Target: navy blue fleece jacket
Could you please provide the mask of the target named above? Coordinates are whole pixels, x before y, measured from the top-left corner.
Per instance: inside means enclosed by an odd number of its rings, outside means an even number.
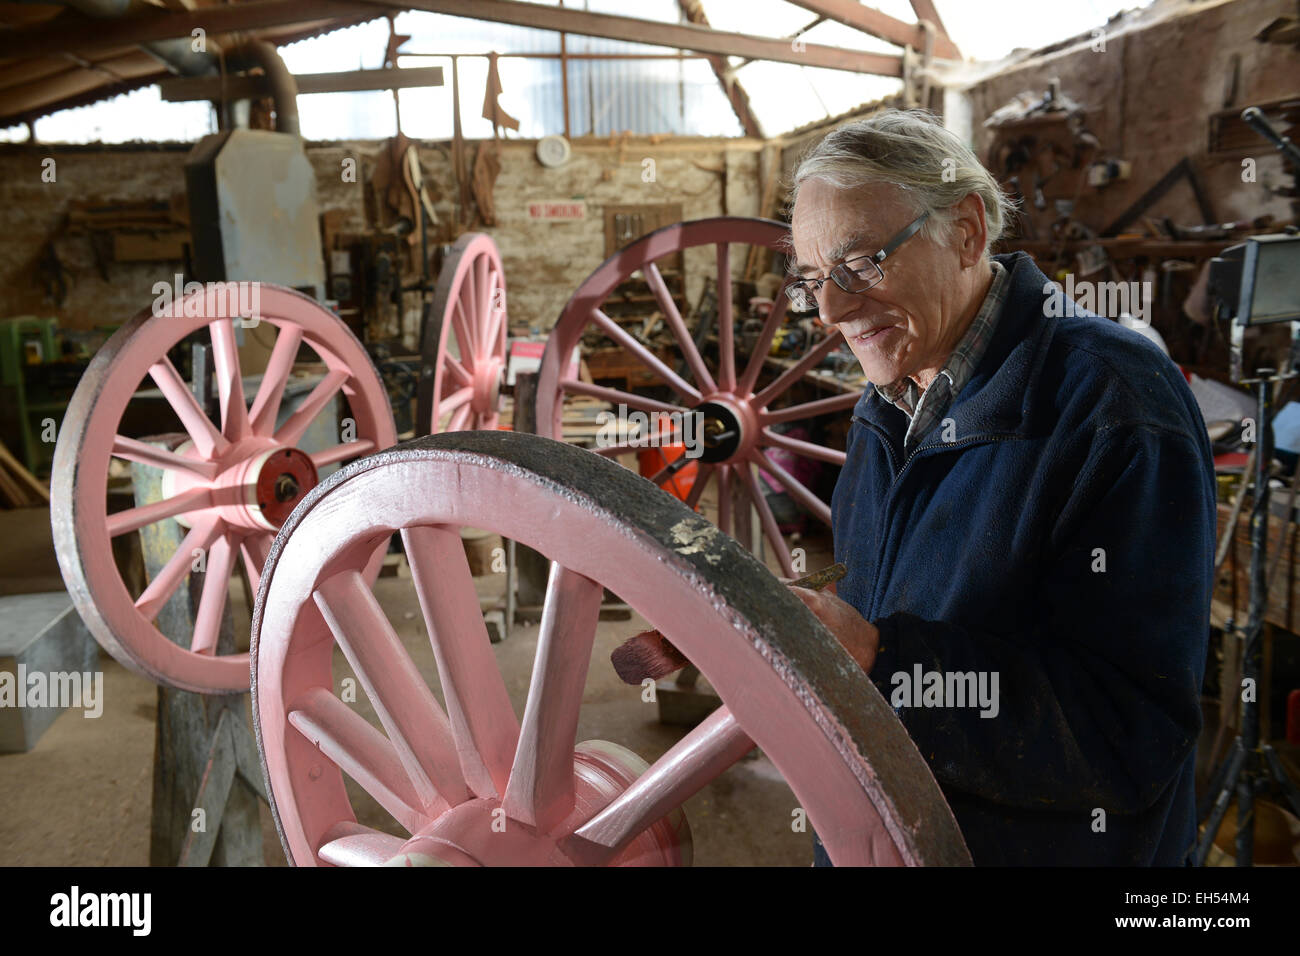
[[[1045,276],[1023,252],[995,257],[1010,271],[1009,295],[988,352],[939,425],[904,455],[907,416],[868,389],[854,411],[844,467],[833,496],[835,556],[850,568],[837,593],[880,629],[880,650],[871,675],[888,701],[904,686],[896,674],[934,671],[998,674],[997,716],[983,717],[978,706],[895,707],[949,800],[977,865],[1178,865],[1184,863],[1195,835],[1194,750],[1201,724],[1199,694],[1206,657],[1215,529],[1215,497],[1212,455],[1202,417],[1178,368],[1146,339],[1108,320],[1069,307],[1058,290],[1049,304]]]

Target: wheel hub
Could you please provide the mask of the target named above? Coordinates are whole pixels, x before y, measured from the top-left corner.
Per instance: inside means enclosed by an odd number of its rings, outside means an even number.
[[[387,865],[518,866],[573,866],[582,862],[566,846],[566,837],[630,786],[649,767],[637,754],[617,744],[599,740],[580,743],[574,753],[575,808],[564,821],[548,833],[510,817],[497,798],[474,799],[447,810],[436,821],[406,842]],[[683,813],[678,808],[636,838],[613,862],[617,865],[670,866],[690,865],[693,842]]]
[[[265,439],[253,439],[235,444],[223,458],[221,470],[212,482],[206,483],[185,473],[167,471],[163,477],[163,495],[168,497],[205,484],[213,489],[216,511],[227,525],[252,531],[277,531],[297,505],[318,483],[317,470],[310,456],[296,447],[285,447]],[[177,451],[182,454],[189,452],[192,446],[188,442]],[[189,524],[183,515],[176,518],[184,527]]]
[[[746,455],[753,443],[753,437],[757,429],[753,414],[748,405],[727,394],[713,395],[691,411],[700,419],[700,442],[702,449],[700,460],[709,463],[727,462]]]

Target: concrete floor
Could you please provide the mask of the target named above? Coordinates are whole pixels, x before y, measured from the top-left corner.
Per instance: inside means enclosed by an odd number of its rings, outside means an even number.
[[[139,866],[148,864],[153,754],[158,688],[103,655],[105,707],[100,719],[84,719],[78,711],[62,714],[29,754],[0,755],[0,866]],[[812,858],[809,834],[792,832],[790,819],[798,802],[770,761],[756,752],[733,767],[685,804],[697,865],[808,865]],[[636,619],[601,622],[583,699],[578,740],[611,739],[652,762],[681,737],[686,729],[660,724],[657,704],[642,702],[640,688],[622,684],[607,662],[612,648],[647,625]],[[436,671],[411,581],[401,576],[380,578],[375,593],[423,673],[437,692]],[[520,624],[494,649],[516,712],[522,713],[536,648],[537,624]],[[359,821],[398,833],[388,815],[358,787],[349,786]],[[268,810],[262,807],[265,861],[269,865],[286,865]],[[810,569],[830,562],[826,540],[805,541]],[[488,598],[503,591],[503,574],[476,579],[482,596]],[[340,652],[336,657],[336,680],[351,673]],[[356,709],[378,724],[363,693]],[[235,613],[236,630],[247,634],[246,614]]]

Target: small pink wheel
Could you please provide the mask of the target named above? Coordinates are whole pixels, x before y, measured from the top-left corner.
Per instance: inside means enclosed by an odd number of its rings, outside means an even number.
[[[970,862],[958,827],[923,759],[875,687],[801,602],[742,547],[678,501],[615,463],[554,440],[506,432],[463,432],[419,439],[354,463],[318,486],[282,527],[267,561],[253,619],[253,714],[272,808],[290,862],[300,865],[412,863],[463,865],[677,865],[692,855],[680,804],[758,744],[781,771],[837,864],[960,864]],[[620,595],[697,664],[725,704],[650,767],[615,743],[574,741],[604,587]],[[552,562],[532,679],[521,719],[517,717],[490,646],[458,529],[486,528],[544,553]],[[445,710],[360,573],[375,543],[400,529],[429,640]],[[373,705],[382,731],[341,698],[332,668],[336,642]],[[359,824],[344,782],[347,775],[393,818],[383,829]]]
[[[417,407],[417,435],[473,429],[495,430],[498,424],[500,392],[506,366],[507,319],[504,272],[496,245],[488,234],[466,233],[457,240],[443,263],[425,326],[422,344],[422,366]]]
[[[782,404],[788,391],[842,341],[837,329],[762,389],[756,386],[771,342],[786,316],[786,297],[781,291],[743,370],[737,367],[731,288],[731,245],[744,244],[779,249],[790,233],[787,225],[771,220],[736,217],[720,217],[674,224],[648,234],[609,258],[584,281],[569,301],[549,337],[539,373],[536,412],[539,433],[559,439],[565,395],[586,395],[647,413],[702,415],[705,438],[700,470],[687,502],[694,507],[711,479],[717,477],[719,527],[748,545],[751,507],[757,512],[763,535],[776,554],[787,577],[795,577],[789,550],[753,471],[757,467],[777,481],[805,509],[829,525],[830,507],[768,455],[767,449],[777,447],[808,458],[843,466],[845,452],[781,434],[771,426],[852,409],[859,394],[839,395],[795,405]],[[695,344],[655,262],[689,248],[714,244],[718,295],[718,362],[711,367]],[[568,358],[586,332],[595,329],[623,348],[676,393],[677,402],[667,402],[580,381],[568,374]],[[617,286],[640,269],[666,318],[694,384],[686,379],[603,312],[602,307]],[[615,456],[637,450],[628,444],[599,449],[598,454]],[[658,484],[667,481],[673,472],[666,468],[650,480]]]
[[[91,633],[120,663],[163,685],[199,692],[225,693],[246,691],[250,676],[248,654],[218,655],[215,650],[232,573],[241,557],[250,582],[255,588],[275,533],[293,508],[317,482],[317,469],[389,447],[396,439],[392,413],[381,381],[361,343],[334,314],[295,290],[260,283],[255,330],[277,329],[270,360],[250,409],[244,393],[234,327],[225,296],[194,292],[165,308],[143,310],[109,339],[87,368],[69,406],[57,442],[52,473],[51,512],[56,552],[69,594]],[[132,594],[116,567],[112,540],[173,517],[189,530],[178,548],[141,594]],[[189,440],[172,452],[119,434],[129,401],[148,378],[159,388]],[[185,337],[207,327],[213,350],[221,419],[219,427],[206,415],[166,354]],[[187,649],[167,639],[153,623],[159,611],[186,578],[198,549],[206,551],[206,571],[191,644]],[[107,485],[111,458],[164,468],[163,500],[111,514],[107,513]],[[308,454],[295,447],[317,415],[341,392],[356,428],[341,444]],[[301,345],[309,346],[326,367],[325,376],[277,429],[277,413]]]

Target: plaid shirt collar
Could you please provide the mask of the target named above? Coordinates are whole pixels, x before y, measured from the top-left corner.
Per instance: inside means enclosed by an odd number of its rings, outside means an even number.
[[[890,385],[874,387],[881,397],[901,410],[909,417],[910,423],[904,441],[905,449],[919,441],[945,413],[957,395],[970,379],[983,356],[991,339],[1006,297],[1008,272],[999,262],[992,261],[993,281],[980,308],[968,329],[932,383],[923,393],[908,376]]]

